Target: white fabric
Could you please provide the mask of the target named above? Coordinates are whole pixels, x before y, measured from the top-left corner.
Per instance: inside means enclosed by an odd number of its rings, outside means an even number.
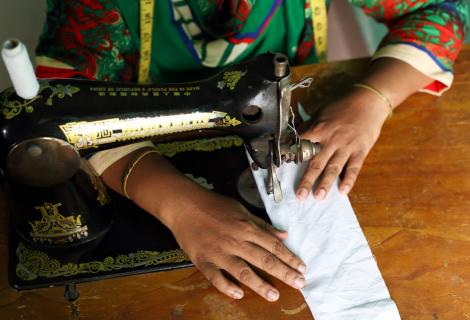
[[[280,167],[277,173],[280,180],[284,198],[279,205],[275,204],[271,195],[267,195],[265,186],[266,170],[259,169],[253,173],[268,214],[274,225],[280,229],[288,231],[287,246],[307,264],[306,286],[301,290],[313,315],[316,320],[395,320],[401,318],[394,302],[391,298],[369,247],[347,197],[340,194],[336,184],[323,201],[316,201],[311,195],[303,202],[297,200],[294,188],[305,169],[305,165],[286,164]]]

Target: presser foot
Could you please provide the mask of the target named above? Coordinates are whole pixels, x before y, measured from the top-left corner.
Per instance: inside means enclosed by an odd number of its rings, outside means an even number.
[[[281,187],[280,182],[276,173],[276,167],[273,158],[273,146],[274,145],[270,144],[270,147],[268,159],[268,165],[267,188],[267,193],[268,195],[273,194],[273,198],[275,203],[277,204],[281,202],[283,198],[282,190]],[[282,160],[282,155],[281,158]]]

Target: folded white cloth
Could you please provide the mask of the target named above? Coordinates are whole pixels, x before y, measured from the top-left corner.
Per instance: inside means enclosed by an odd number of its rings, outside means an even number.
[[[301,290],[313,315],[316,320],[392,320],[401,319],[398,310],[387,289],[374,258],[347,197],[339,193],[336,183],[323,201],[317,201],[310,195],[306,201],[298,201],[295,194],[295,187],[305,169],[305,165],[285,164],[278,169],[277,174],[281,184],[283,199],[280,204],[275,204],[272,195],[267,196],[265,184],[267,171],[260,169],[253,172],[260,193],[268,214],[275,227],[288,231],[288,237],[285,242],[288,248],[300,257],[307,265],[306,286]]]

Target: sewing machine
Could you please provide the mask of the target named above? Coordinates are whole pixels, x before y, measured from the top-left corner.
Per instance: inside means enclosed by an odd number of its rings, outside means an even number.
[[[146,85],[78,80],[40,80],[34,97],[20,98],[14,88],[6,89],[0,96],[2,115],[0,122],[0,151],[5,180],[11,204],[10,282],[15,288],[22,289],[67,284],[129,274],[187,266],[190,262],[178,246],[169,231],[126,199],[106,190],[84,158],[98,151],[144,140],[152,140],[161,154],[172,159],[173,163],[194,180],[204,186],[240,199],[254,212],[263,216],[264,210],[256,199],[250,199],[254,192],[245,190],[250,184],[250,170],[244,170],[247,166],[244,146],[252,159],[251,168],[268,169],[267,192],[278,202],[282,201],[281,187],[276,175],[276,168],[286,162],[301,162],[310,160],[320,151],[319,144],[299,139],[290,121],[292,86],[287,58],[282,54],[266,53],[250,61],[230,67],[210,78],[200,82],[158,85]],[[8,49],[15,49],[15,43],[10,43]],[[210,154],[201,151],[215,151]]]

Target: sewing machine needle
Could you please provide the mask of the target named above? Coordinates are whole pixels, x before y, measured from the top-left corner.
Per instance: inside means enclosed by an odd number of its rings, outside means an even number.
[[[271,167],[269,171],[271,171],[270,178],[271,178],[270,185],[271,189],[273,193],[274,201],[277,204],[281,202],[283,198],[282,190],[281,187],[280,182],[277,176],[276,172],[276,168],[274,164],[275,163],[271,163]]]

